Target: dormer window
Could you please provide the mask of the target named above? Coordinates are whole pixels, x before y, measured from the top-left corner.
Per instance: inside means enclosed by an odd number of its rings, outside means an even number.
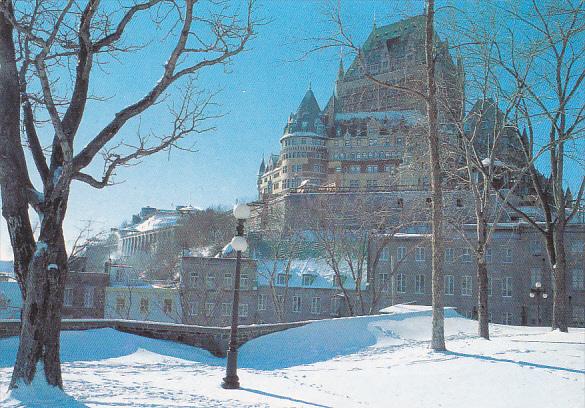
[[[302,285],[304,286],[308,286],[312,285],[315,279],[315,276],[311,274],[303,274],[302,277]]]
[[[288,280],[288,275],[286,274],[278,274],[277,279],[277,284],[280,285],[286,285]]]

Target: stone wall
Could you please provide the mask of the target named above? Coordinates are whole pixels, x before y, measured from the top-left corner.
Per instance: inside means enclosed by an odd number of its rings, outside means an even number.
[[[206,349],[214,355],[221,357],[225,356],[229,342],[230,332],[230,327],[211,327],[166,323],[125,320],[110,320],[106,319],[82,320],[62,320],[62,330],[85,330],[105,328],[112,328],[124,332],[151,338],[174,341]],[[303,322],[238,326],[238,344],[241,345],[252,339],[268,334],[305,325],[311,321],[301,321]],[[10,337],[19,335],[20,320],[0,320],[0,338]]]

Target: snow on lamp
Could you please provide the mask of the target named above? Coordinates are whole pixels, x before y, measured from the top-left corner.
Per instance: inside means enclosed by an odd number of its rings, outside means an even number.
[[[236,204],[233,209],[233,214],[236,219],[241,220],[245,220],[249,218],[250,218],[251,212],[250,208],[248,205],[244,204]]]
[[[248,245],[246,239],[242,236],[236,236],[231,240],[230,244],[235,251],[239,251],[244,252],[248,247]]]

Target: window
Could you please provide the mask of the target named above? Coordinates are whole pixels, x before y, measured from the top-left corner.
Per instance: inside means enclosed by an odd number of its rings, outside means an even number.
[[[189,313],[191,316],[195,316],[198,315],[198,303],[196,302],[189,302],[188,307],[189,305]]]
[[[231,315],[232,305],[231,303],[222,303],[221,306],[221,312],[222,316],[226,316],[226,317]]]
[[[427,207],[431,207],[432,203],[432,199],[429,197],[430,198],[426,198],[426,203]]]
[[[206,281],[206,285],[208,289],[214,289],[215,287],[215,276],[210,273],[208,273]]]
[[[403,198],[398,198],[397,200],[397,204],[399,208],[404,208],[404,202]]]
[[[210,302],[205,304],[205,312],[207,317],[213,316],[212,315],[215,308],[215,304]]]
[[[369,188],[373,188],[377,187],[377,180],[367,180],[366,183],[366,187]]]
[[[64,302],[63,300],[64,306],[69,306],[67,307],[73,306],[73,288],[65,288],[64,293]]]
[[[502,279],[502,296],[505,297],[511,297],[512,295],[512,277],[506,277]]]
[[[512,248],[505,248],[504,263],[512,263],[512,257],[513,253],[512,252]]]
[[[278,306],[278,307],[282,307],[284,304],[284,296],[282,295],[277,295],[276,298],[276,302]]]
[[[163,312],[166,313],[171,313],[172,311],[172,306],[173,302],[172,299],[164,299],[163,306]]]
[[[418,294],[424,294],[425,292],[425,276],[420,274],[415,276],[415,293]]]
[[[353,165],[349,167],[350,174],[351,173],[355,174],[360,173],[361,169],[359,165]]]
[[[240,288],[243,289],[248,289],[249,285],[249,281],[248,274],[241,274],[240,279]]]
[[[349,185],[350,188],[358,188],[360,187],[360,183],[359,180],[350,180]]]
[[[384,247],[381,252],[380,256],[380,260],[384,261],[388,261],[390,257],[390,251],[388,247]]]
[[[302,172],[302,164],[293,164],[292,167],[292,172],[295,173]]]
[[[454,261],[454,249],[452,248],[446,248],[445,251],[445,261],[451,263]]]
[[[320,314],[321,312],[321,298],[319,297],[313,297],[311,300],[311,314]]]
[[[248,304],[241,304],[239,305],[238,316],[243,318],[248,317]]]
[[[278,274],[277,279],[277,284],[280,285],[286,285],[288,281],[288,275],[286,274]]]
[[[462,252],[461,261],[465,263],[470,263],[471,261],[471,252],[469,248],[463,248]]]
[[[461,208],[461,207],[465,206],[463,204],[463,200],[461,198],[457,198],[456,201],[456,206]]]
[[[535,287],[537,281],[542,283],[542,270],[539,268],[531,268],[530,273],[530,286],[531,288]]]
[[[190,274],[190,284],[191,286],[195,286],[199,278],[199,273],[196,271],[191,271]]]
[[[485,260],[487,264],[492,263],[493,259],[493,255],[492,250],[491,248],[486,248],[485,251]]]
[[[389,277],[388,273],[380,273],[379,276],[380,287],[382,292],[387,292],[388,290],[388,277]]]
[[[398,293],[405,293],[406,291],[406,278],[404,274],[400,274],[396,275],[396,289]]]
[[[461,295],[464,296],[471,296],[472,294],[472,277],[470,276],[463,276],[463,278],[461,284]]]
[[[143,314],[147,314],[149,311],[149,299],[144,297],[140,299],[140,313]]]
[[[454,276],[452,275],[445,275],[444,280],[445,291],[445,295],[454,295]]]
[[[377,173],[378,171],[378,166],[376,165],[368,165],[367,168],[367,172],[370,173]]]
[[[415,252],[415,260],[418,262],[424,262],[425,260],[425,248],[423,247],[416,247]]]
[[[223,283],[225,288],[232,289],[233,287],[233,283],[232,274],[228,272],[224,273],[224,281]]]
[[[397,250],[397,260],[400,261],[406,258],[406,248],[404,247],[398,247]]]
[[[302,277],[302,285],[305,286],[310,286],[314,282],[315,276],[310,274],[303,274]]]
[[[574,325],[577,326],[584,326],[585,324],[585,308],[584,306],[574,305],[572,308],[572,320]]]
[[[292,311],[296,313],[300,313],[301,311],[301,297],[299,296],[293,296],[293,304]]]
[[[117,297],[116,302],[116,312],[119,314],[125,313],[125,299],[121,297]]]
[[[258,309],[259,311],[263,311],[266,310],[267,296],[266,294],[260,294],[258,297]]]
[[[571,272],[572,278],[572,285],[573,289],[578,290],[584,290],[585,288],[585,271],[577,269],[573,269]]]
[[[512,313],[510,312],[504,312],[503,315],[502,320],[502,324],[510,325],[513,324],[512,315]]]

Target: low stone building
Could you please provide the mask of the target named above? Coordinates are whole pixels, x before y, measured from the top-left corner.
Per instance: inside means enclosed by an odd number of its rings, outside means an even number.
[[[244,258],[242,264],[240,286],[239,317],[240,324],[291,322],[343,316],[348,314],[343,293],[330,269],[323,263],[305,260],[277,261],[255,260]],[[231,318],[236,258],[228,258],[184,257],[182,262],[181,291],[185,323],[218,326],[225,326],[231,324]]]
[[[499,224],[494,231],[486,253],[488,269],[488,302],[490,322],[518,325],[550,325],[552,310],[552,287],[551,272],[541,235],[525,222],[519,221]],[[431,258],[430,235],[417,233],[400,233],[394,235],[383,252],[375,272],[370,272],[368,277],[372,291],[380,291],[380,307],[400,303],[431,305]],[[470,318],[477,318],[477,273],[474,253],[462,236],[455,233],[446,238],[445,246],[444,283],[445,305],[454,307],[462,314]],[[568,226],[566,239],[567,259],[567,288],[569,299],[568,309],[570,325],[581,327],[585,326],[585,261],[584,254],[585,224],[573,224]],[[539,281],[548,297],[530,297],[530,288],[534,287]],[[465,235],[473,242],[476,225],[468,224],[463,227]]]
[[[104,307],[105,289],[109,283],[109,278],[107,273],[101,272],[83,272],[69,271],[65,284],[62,314],[63,318],[104,318]]]

